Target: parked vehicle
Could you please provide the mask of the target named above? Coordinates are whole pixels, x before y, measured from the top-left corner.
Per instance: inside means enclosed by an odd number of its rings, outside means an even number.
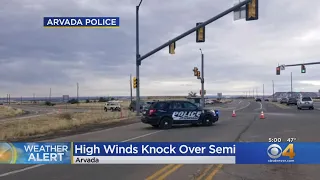
[[[303,97],[299,99],[297,103],[297,109],[301,110],[301,109],[305,108],[313,110],[314,109],[314,105],[313,100],[311,97]]]
[[[295,98],[289,98],[287,102],[287,104],[288,106],[294,104],[292,105],[297,105],[297,99]]]
[[[104,108],[104,109],[107,113],[108,110],[113,111],[121,111],[121,103],[117,101],[108,101],[110,102],[106,102]]]

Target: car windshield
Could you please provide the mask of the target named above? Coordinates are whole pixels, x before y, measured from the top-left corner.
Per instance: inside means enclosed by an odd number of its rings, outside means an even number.
[[[312,101],[310,97],[304,97],[303,96],[302,101]]]

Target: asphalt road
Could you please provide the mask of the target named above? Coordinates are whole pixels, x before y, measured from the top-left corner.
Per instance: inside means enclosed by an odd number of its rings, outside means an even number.
[[[285,139],[291,137],[297,138],[297,141],[310,142],[320,142],[320,120],[319,122],[320,111],[316,110],[304,110],[300,111],[293,107],[287,107],[265,102],[261,103],[235,100],[229,108],[221,109],[221,119],[215,126],[209,127],[184,127],[174,128],[166,131],[154,129],[142,123],[138,123],[106,130],[52,140],[50,141],[100,141],[123,142],[215,142],[231,142],[236,141],[261,142],[267,142],[268,138],[273,137],[277,137]],[[226,180],[243,179],[254,180],[275,179],[279,180],[296,179],[319,179],[320,174],[319,170],[320,166],[310,165],[211,165],[46,165],[40,166],[0,165],[0,178],[4,180],[10,180],[31,179],[36,180],[49,179],[70,180],[75,179],[80,180],[93,179],[97,180],[114,179],[128,179],[133,180],[150,179],[205,179]],[[259,119],[260,111],[264,111],[266,119]],[[235,108],[237,115],[236,117],[231,117],[231,112]]]

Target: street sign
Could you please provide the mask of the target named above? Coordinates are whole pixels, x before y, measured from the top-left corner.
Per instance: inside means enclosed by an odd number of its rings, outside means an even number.
[[[285,70],[285,65],[281,65],[280,68],[281,70]]]
[[[244,19],[246,18],[246,8],[247,7],[243,6],[237,10],[234,11],[234,21]],[[238,0],[238,2],[235,2],[234,6],[235,4],[235,6],[239,4],[239,3],[245,1],[243,0]]]

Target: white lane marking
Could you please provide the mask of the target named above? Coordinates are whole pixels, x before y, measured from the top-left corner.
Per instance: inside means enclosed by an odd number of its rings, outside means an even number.
[[[120,142],[127,142],[138,139],[148,136],[161,132],[162,132],[162,130],[158,130],[160,131],[157,131],[150,133],[139,136],[132,138],[122,141]]]
[[[247,102],[249,103],[245,106],[241,108],[234,110],[237,111],[247,108],[251,103],[252,102]]]
[[[15,174],[26,171],[36,168],[46,165],[44,164],[38,164],[40,165],[35,165],[27,167],[22,169],[11,171],[6,173],[0,174],[0,177],[3,177]],[[126,140],[120,141],[121,142],[128,142],[133,140],[138,139],[152,135],[163,131],[164,130],[158,130],[160,131],[156,131],[151,133],[146,134],[131,138]],[[136,122],[135,124],[137,124]],[[124,127],[123,125],[122,127]],[[117,126],[116,128],[118,128]]]
[[[263,108],[263,106],[261,102],[257,102],[260,104],[260,108],[256,108],[255,110],[259,110]]]

